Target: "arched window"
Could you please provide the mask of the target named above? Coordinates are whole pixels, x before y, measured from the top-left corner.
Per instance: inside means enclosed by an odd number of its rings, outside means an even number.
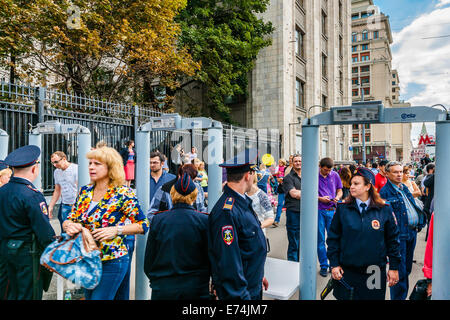
[[[357,42],[357,34],[358,33],[354,32],[352,34],[352,42]]]
[[[362,40],[368,40],[368,31],[366,30],[365,29],[362,33]]]

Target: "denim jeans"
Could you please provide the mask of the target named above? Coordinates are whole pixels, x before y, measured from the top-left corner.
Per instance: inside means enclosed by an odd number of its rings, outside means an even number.
[[[299,249],[300,227],[300,213],[288,210],[286,210],[286,227],[288,240],[288,244],[287,259],[290,261],[299,261]]]
[[[416,244],[416,234],[412,238],[405,240],[400,239],[400,246],[401,262],[398,269],[399,275],[399,282],[395,285],[390,288],[390,292],[391,300],[406,300],[409,288],[409,283],[408,278],[410,273],[411,273],[413,261],[413,257]]]
[[[318,259],[320,264],[320,268],[329,268],[329,265],[327,257],[325,230],[328,234],[332,219],[336,210],[318,210],[318,242],[317,249]]]
[[[125,255],[125,256],[115,259],[102,262],[102,276],[100,282],[97,287],[92,290],[85,289],[85,294],[86,300],[112,300],[114,299],[119,288],[120,287],[129,268],[129,254]]]
[[[122,282],[118,290],[114,299],[115,300],[129,300],[130,284],[130,278],[132,259],[133,254],[135,246],[135,236],[133,235],[129,235],[125,238],[127,249],[128,249],[129,263],[128,269]]]
[[[283,206],[284,206],[285,198],[285,194],[283,193],[279,193],[278,196],[278,203],[276,216],[274,221],[277,222],[281,221],[280,220],[281,215]]]
[[[67,220],[67,218],[71,211],[72,207],[72,205],[68,205],[64,204],[61,203],[59,207],[58,214],[58,219],[60,223],[61,229],[61,233],[62,231],[62,225],[65,220]]]

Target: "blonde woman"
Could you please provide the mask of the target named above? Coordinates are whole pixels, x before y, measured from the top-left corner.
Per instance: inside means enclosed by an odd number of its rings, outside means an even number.
[[[8,166],[2,161],[0,161],[0,187],[8,183],[12,175],[12,170],[8,168]]]
[[[200,178],[200,184],[202,188],[205,193],[205,197],[207,192],[208,186],[208,177],[207,173],[205,169],[205,163],[202,161],[201,161],[198,167],[198,174],[197,178]]]
[[[417,197],[421,196],[421,192],[419,188],[416,184],[415,182],[410,180],[410,170],[409,166],[404,166],[403,171],[402,183],[406,185],[413,196],[415,198],[419,198]]]
[[[63,225],[64,231],[70,236],[77,234],[84,227],[90,230],[94,238],[99,244],[102,254],[102,263],[103,269],[101,281],[95,289],[86,291],[86,300],[113,300],[118,293],[119,289],[127,286],[121,286],[129,269],[129,263],[130,259],[125,241],[125,235],[143,234],[149,229],[149,222],[142,212],[135,194],[131,188],[124,186],[125,178],[123,163],[121,156],[115,149],[108,147],[102,147],[91,151],[87,155],[89,162],[89,172],[91,180],[91,184],[82,187],[70,215]],[[132,223],[125,225],[127,218]]]

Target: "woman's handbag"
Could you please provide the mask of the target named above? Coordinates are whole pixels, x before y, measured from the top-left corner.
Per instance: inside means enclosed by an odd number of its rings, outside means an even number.
[[[83,227],[81,232],[72,237],[64,233],[56,240],[46,247],[40,259],[40,263],[49,270],[56,273],[78,285],[87,289],[94,289],[100,281],[102,273],[101,253],[92,236],[88,229]]]

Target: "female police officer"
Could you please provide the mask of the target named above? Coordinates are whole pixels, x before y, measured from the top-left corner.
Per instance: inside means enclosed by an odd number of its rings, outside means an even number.
[[[172,199],[173,207],[170,211],[162,211],[155,213],[150,226],[145,255],[144,270],[151,283],[152,291],[152,300],[209,299],[209,290],[210,270],[208,256],[207,228],[208,224],[208,214],[194,210],[193,204],[197,197],[198,190],[188,173],[184,173],[172,187],[170,193]]]
[[[353,300],[384,300],[386,288],[386,270],[387,257],[389,257],[389,269],[387,278],[390,287],[398,282],[398,267],[400,259],[397,223],[390,207],[384,203],[374,188],[375,178],[373,173],[365,168],[359,168],[351,180],[350,194],[343,203],[339,204],[333,218],[327,240],[328,250],[327,254],[332,268],[332,277],[336,282],[334,289],[334,296],[339,300],[350,299],[350,287],[353,287]]]

